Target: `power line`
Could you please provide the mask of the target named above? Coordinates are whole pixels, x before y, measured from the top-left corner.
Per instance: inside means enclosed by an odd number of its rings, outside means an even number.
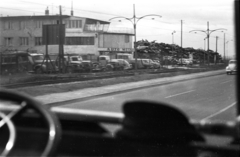
[[[41,12],[32,11],[20,9],[16,9],[4,7],[0,7],[0,8],[5,9],[15,10],[20,11],[28,12],[39,13],[43,13]]]
[[[74,11],[78,12],[79,11],[83,11],[93,13],[101,14],[114,16],[118,16],[120,15],[106,13],[94,11],[85,10],[81,9],[76,9],[76,8],[75,6]],[[53,6],[58,7],[60,6],[49,4],[49,5],[41,3],[38,3],[26,1],[20,1],[24,3],[34,4],[46,6]],[[72,9],[69,7],[63,7],[70,10]]]

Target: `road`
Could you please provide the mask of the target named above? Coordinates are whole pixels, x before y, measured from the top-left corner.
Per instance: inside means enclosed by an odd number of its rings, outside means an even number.
[[[183,111],[186,115],[192,119],[200,120],[207,119],[215,120],[220,121],[224,121],[233,120],[236,115],[236,107],[235,84],[236,75],[217,75],[215,76],[195,79],[167,84],[154,87],[141,89],[117,94],[94,98],[90,100],[86,100],[79,102],[66,105],[61,107],[74,108],[87,109],[101,111],[122,112],[121,108],[122,104],[126,101],[137,100],[148,100],[166,103],[174,106],[178,108]]]

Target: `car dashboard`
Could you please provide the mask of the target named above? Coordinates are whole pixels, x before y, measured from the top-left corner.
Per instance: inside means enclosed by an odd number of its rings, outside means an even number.
[[[206,155],[225,156],[239,156],[240,152],[239,141],[239,129],[240,116],[235,122],[223,123],[198,122],[191,120],[186,121],[186,117],[180,111],[165,104],[152,102],[136,101],[128,102],[123,106],[123,113],[115,113],[75,109],[56,107],[51,108],[50,112],[56,115],[59,122],[57,128],[60,132],[58,140],[55,142],[54,147],[50,156],[202,156]],[[48,142],[49,131],[45,121],[36,112],[31,109],[27,109],[22,115],[16,116],[12,119],[16,128],[16,139],[13,147],[8,156],[42,156]],[[3,150],[8,140],[9,132],[7,128],[1,129],[0,139],[1,137],[0,150]],[[6,114],[12,113],[13,108],[8,107],[0,110]],[[166,119],[162,119],[163,116],[168,117],[167,114],[174,114],[173,119],[169,119],[166,124]],[[159,113],[162,117],[154,113],[156,109],[156,104],[164,113]],[[140,116],[149,116],[148,113],[154,116],[148,119],[151,121],[147,121]],[[145,111],[148,106],[152,106],[152,109]],[[137,110],[131,110],[137,106]],[[133,112],[136,116],[132,115]]]

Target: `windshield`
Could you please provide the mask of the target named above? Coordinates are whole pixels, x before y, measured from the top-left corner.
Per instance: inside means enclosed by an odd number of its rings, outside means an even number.
[[[227,64],[236,64],[235,57],[233,25],[233,11],[232,9],[233,1],[224,0],[219,4],[211,2],[206,3],[185,1],[182,2],[174,1],[173,5],[167,2],[155,1],[143,4],[136,2],[135,5],[137,16],[153,14],[157,16],[147,16],[141,19],[138,24],[136,38],[138,46],[143,48],[138,49],[138,60],[137,65],[139,70],[154,69],[161,71],[174,70],[177,72],[165,75],[158,73],[149,75],[147,72],[142,73],[141,77],[135,76],[136,81],[132,82],[126,77],[126,85],[122,85],[121,89],[136,88],[136,91],[123,95],[114,95],[114,100],[119,100],[113,102],[107,99],[94,98],[86,102],[82,102],[83,105],[70,104],[62,106],[71,108],[88,109],[85,104],[92,103],[92,110],[121,112],[120,105],[129,100],[138,99],[143,99],[169,103],[182,109],[193,119],[203,119],[228,106],[233,105],[236,101],[234,86],[235,82],[235,75],[214,75],[210,77],[198,78],[179,82],[182,75],[186,74],[183,70],[200,69],[208,69],[202,75],[206,75],[224,73]],[[126,53],[133,58],[131,61],[133,74],[135,69],[136,61],[134,57],[134,36],[124,34],[130,32],[134,33],[134,29],[130,24],[126,30],[118,28],[129,24],[129,21],[117,18],[109,21],[109,19],[114,18],[110,9],[106,14],[104,13],[102,17],[96,14],[94,19],[104,19],[112,23],[121,20],[121,23],[115,23],[116,26],[110,26],[108,30],[104,29],[107,24],[100,22],[100,25],[94,25],[97,21],[92,23],[80,25],[81,17],[90,17],[87,13],[83,16],[75,12],[76,20],[66,19],[66,33],[65,37],[73,43],[64,45],[65,51],[78,53],[87,61],[101,63],[102,69],[98,69],[99,76],[108,62],[100,62],[109,58],[111,63],[117,63],[116,59],[125,56]],[[163,80],[174,81],[169,85],[157,85],[152,89],[138,90],[138,83],[147,80],[162,82]],[[130,2],[125,5],[119,2],[117,16],[131,17],[133,6]],[[62,90],[55,93],[49,91],[39,92],[35,95],[30,89],[24,89],[25,92],[39,99],[52,94],[57,96],[57,93],[68,92],[68,89]],[[42,45],[37,45],[29,42],[29,47],[38,52],[45,52],[46,48]],[[105,8],[114,4],[103,2],[89,9],[101,12],[99,8]],[[108,80],[108,84],[103,84],[101,89],[97,84],[93,91],[99,90],[104,91],[104,85],[111,85],[115,88],[120,87],[116,82],[112,83]],[[94,28],[103,28],[102,32],[113,32],[113,35],[95,35]],[[109,102],[118,104],[116,108],[99,107],[104,104],[110,104]],[[149,67],[141,63],[153,63],[152,59],[162,64]],[[212,31],[210,35],[210,43],[208,47],[206,35],[208,27]],[[58,51],[49,45],[48,53],[58,55]],[[74,73],[81,75],[81,73],[92,72],[83,69],[82,71],[75,69]],[[7,15],[14,17],[20,14],[23,16],[29,16],[24,14],[13,12]],[[44,56],[32,56],[33,60],[43,60]],[[218,84],[225,85],[224,92],[218,86],[216,80],[219,80]],[[83,91],[90,90],[88,85],[81,87]],[[76,30],[75,38],[71,37],[73,28]],[[215,118],[222,120],[229,120],[235,116],[225,118]],[[42,23],[47,23],[47,15],[46,20],[42,19],[37,27]],[[72,57],[72,61],[79,61],[79,57]],[[81,33],[76,32],[82,28],[86,29]],[[33,67],[28,66],[26,70],[31,71]],[[37,4],[31,4],[33,8],[37,8]],[[99,39],[99,44],[97,44],[95,39]],[[36,30],[35,25],[30,29]],[[42,87],[35,88],[40,91]],[[211,68],[216,70],[210,72]],[[178,82],[173,80],[179,78]],[[211,6],[214,9],[207,9]],[[234,110],[233,106],[229,111]],[[196,114],[199,111],[202,115]],[[76,6],[79,2],[74,2]],[[91,4],[83,3],[87,6]],[[182,34],[185,38],[180,38]],[[171,59],[175,57],[177,61]],[[193,59],[195,63],[190,63]],[[115,70],[120,71],[120,69],[110,69]],[[215,104],[219,104],[219,109]],[[18,33],[22,32],[19,28]],[[141,27],[142,24],[147,27]],[[181,32],[181,26],[184,31]],[[37,17],[33,17],[38,21]],[[213,41],[217,39],[217,43]],[[91,88],[94,88],[94,83]],[[17,2],[19,0],[12,0]],[[21,8],[27,10],[28,8]],[[225,15],[223,17],[218,15]],[[6,36],[1,38],[8,38]],[[213,91],[210,90],[212,86]],[[3,5],[9,5],[8,3]],[[78,46],[72,45],[77,44]]]
[[[123,105],[134,100],[144,100],[172,106],[180,110],[191,120],[221,122],[235,121],[236,115],[237,99],[236,92],[236,78],[238,74],[236,66],[228,64],[237,64],[235,45],[236,43],[233,16],[233,4],[235,0],[222,0],[216,1],[203,0],[199,1],[179,0],[162,1],[158,0],[119,0],[107,0],[75,1],[71,2],[62,0],[38,1],[34,2],[18,0],[12,0],[1,3],[0,32],[0,53],[10,50],[30,51],[45,55],[32,56],[33,61],[41,61],[48,55],[62,55],[67,56],[67,51],[73,61],[84,61],[78,64],[72,64],[66,61],[54,60],[48,65],[40,65],[32,64],[30,59],[26,62],[22,62],[19,58],[11,59],[11,64],[6,65],[7,60],[3,58],[0,65],[0,84],[20,93],[24,93],[38,100],[46,106],[63,109],[62,113],[68,113],[66,109],[80,110],[85,110],[109,112],[123,114]],[[59,35],[63,37],[62,45],[58,45]],[[60,22],[64,24],[63,28],[59,27]],[[58,67],[50,68],[52,63]],[[61,14],[59,5],[63,7]],[[88,67],[81,65],[90,63]],[[57,31],[62,28],[65,31]],[[46,42],[53,42],[46,45]],[[116,59],[125,59],[120,61]]]

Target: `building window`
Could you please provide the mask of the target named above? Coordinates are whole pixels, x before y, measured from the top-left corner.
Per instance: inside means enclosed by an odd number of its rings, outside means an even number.
[[[82,28],[82,20],[68,20],[63,22],[66,24],[66,28]]]
[[[43,23],[44,25],[43,21],[36,21],[36,28],[42,28]]]
[[[13,27],[12,21],[6,21],[5,24],[5,29],[9,30],[14,28]]]
[[[20,45],[26,46],[24,45],[29,45],[29,41],[28,37],[20,37]]]
[[[38,45],[42,45],[42,37],[35,37],[35,45],[38,46]]]
[[[94,37],[66,37],[65,40],[65,44],[68,45],[94,45]]]
[[[26,28],[26,21],[20,21],[20,29],[22,30]]]
[[[13,38],[12,37],[8,37],[6,38],[5,39],[5,46],[12,46],[13,44]]]
[[[129,36],[127,35],[125,35],[125,43],[129,43],[130,41],[129,40]]]

